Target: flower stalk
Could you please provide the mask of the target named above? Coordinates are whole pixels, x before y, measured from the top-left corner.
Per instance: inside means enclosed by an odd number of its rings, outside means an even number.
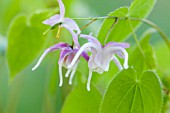
[[[150,21],[146,19],[137,18],[129,17],[123,17],[109,16],[104,16],[102,17],[95,17],[81,18],[73,18],[71,19],[78,20],[94,20],[95,18],[95,20],[110,19],[125,20],[130,19],[132,21],[139,21],[144,23],[148,25],[157,30],[157,31],[160,35],[170,50],[170,41],[166,35],[157,25]]]

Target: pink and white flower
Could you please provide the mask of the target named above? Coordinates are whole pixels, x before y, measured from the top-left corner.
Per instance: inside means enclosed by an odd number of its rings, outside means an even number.
[[[92,76],[92,72],[99,72],[97,73],[101,74],[105,71],[108,71],[109,69],[110,63],[112,60],[116,64],[119,69],[120,70],[129,68],[128,67],[128,54],[126,50],[124,49],[129,47],[129,45],[128,43],[124,43],[110,42],[108,43],[104,46],[102,46],[100,42],[95,38],[90,35],[85,35],[81,34],[80,37],[87,39],[89,42],[83,45],[76,54],[72,61],[68,67],[69,68],[71,69],[75,64],[76,62],[79,58],[82,53],[82,52],[86,51],[90,49],[91,55],[88,62],[89,71],[89,75],[87,83],[87,90],[90,91],[90,84]],[[124,59],[124,62],[123,67],[121,64],[117,57],[117,56]]]
[[[69,18],[65,18],[65,7],[62,1],[63,0],[57,0],[59,4],[60,10],[60,14],[57,14],[53,16],[48,19],[47,18],[44,22],[43,20],[43,24],[49,25],[51,26],[55,26],[53,25],[59,24],[59,27],[63,27],[65,28],[71,33],[74,40],[74,44],[75,43],[77,47],[81,47],[80,46],[78,42],[78,34],[80,34],[80,32],[81,32],[79,27],[78,26],[75,21]],[[73,32],[76,31],[77,31],[77,33]]]
[[[61,42],[60,43],[52,46],[44,51],[44,52],[41,56],[37,63],[32,69],[33,71],[38,68],[42,61],[48,53],[54,51],[58,50],[62,51],[60,53],[60,57],[58,62],[59,66],[59,73],[60,81],[59,86],[62,86],[63,82],[62,67],[65,67],[66,69],[69,69],[68,70],[65,75],[67,77],[69,77],[70,74],[69,84],[72,84],[72,80],[77,69],[78,64],[79,62],[79,58],[75,61],[74,65],[70,68],[68,68],[68,65],[70,65],[70,64],[75,56],[76,52],[77,54],[78,49],[74,48],[72,48],[69,44]],[[89,58],[88,55],[84,52],[82,52],[81,56],[85,58],[88,62]]]

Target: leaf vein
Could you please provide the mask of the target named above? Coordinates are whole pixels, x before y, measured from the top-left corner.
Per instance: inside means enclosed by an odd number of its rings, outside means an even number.
[[[123,97],[119,104],[117,106],[115,110],[115,113],[116,113],[118,109],[124,100],[132,89],[134,88],[135,84],[131,86],[131,87]]]

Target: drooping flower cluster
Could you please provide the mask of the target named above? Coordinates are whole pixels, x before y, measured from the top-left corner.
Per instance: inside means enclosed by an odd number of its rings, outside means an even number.
[[[129,47],[129,44],[125,43],[121,43],[111,42],[107,44],[104,46],[102,46],[100,42],[95,38],[90,35],[87,35],[81,34],[80,37],[87,39],[89,42],[83,45],[76,54],[70,65],[67,67],[69,68],[73,67],[76,63],[79,58],[80,55],[85,51],[90,48],[91,55],[88,62],[89,71],[89,75],[87,85],[87,90],[90,91],[90,83],[93,71],[98,72],[100,74],[101,74],[105,71],[108,71],[109,69],[110,62],[113,60],[119,69],[120,70],[124,69],[123,68],[124,67],[126,70],[128,67],[128,54],[125,49]],[[119,56],[119,57],[124,59],[124,64],[122,68],[122,65],[121,64],[115,55]]]
[[[93,71],[98,73],[101,74],[104,72],[109,70],[110,62],[112,61],[116,64],[119,69],[120,70],[129,68],[128,67],[128,54],[125,49],[129,47],[129,43],[124,43],[110,42],[103,46],[101,44],[97,39],[90,34],[91,35],[80,34],[81,32],[78,26],[74,20],[67,18],[64,17],[65,13],[65,9],[64,5],[61,0],[58,0],[58,1],[60,8],[60,15],[57,14],[44,21],[43,23],[52,26],[59,24],[59,28],[63,27],[67,29],[72,35],[75,46],[73,47],[67,43],[61,42],[57,44],[52,46],[46,50],[44,52],[37,63],[31,70],[35,70],[40,64],[44,58],[49,52],[57,50],[60,50],[60,57],[58,62],[59,66],[59,73],[60,81],[59,86],[62,86],[63,82],[62,67],[68,69],[65,75],[65,77],[69,77],[70,76],[69,80],[69,84],[72,84],[72,80],[78,66],[79,60],[81,56],[88,62],[89,72],[89,76],[87,80],[87,90],[90,91],[90,84],[92,76]],[[80,45],[78,41],[78,37],[83,38],[88,40],[88,42],[81,46]],[[121,64],[117,57],[117,56],[125,60],[123,66]],[[88,54],[89,51],[92,55],[88,56],[87,52]],[[75,29],[77,32],[76,34],[74,31]]]

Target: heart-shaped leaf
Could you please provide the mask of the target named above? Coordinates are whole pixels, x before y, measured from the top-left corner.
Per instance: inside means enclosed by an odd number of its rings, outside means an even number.
[[[102,101],[100,112],[101,113],[160,113],[161,108],[162,104],[162,96],[161,85],[160,81],[158,77],[154,72],[150,71],[145,72],[139,79],[138,77],[133,69],[126,69],[128,70],[124,70],[121,72],[116,76],[115,77],[110,84],[106,92]]]
[[[40,51],[44,45],[45,39],[42,34],[46,28],[43,24],[42,26],[42,21],[46,18],[47,14],[47,12],[41,12],[43,13],[38,13],[34,14],[29,18],[28,18],[25,16],[20,16],[15,19],[12,24],[9,30],[8,37],[8,45],[7,56],[9,67],[10,73],[10,77],[13,77],[19,72],[23,69],[29,64],[33,61]]]

